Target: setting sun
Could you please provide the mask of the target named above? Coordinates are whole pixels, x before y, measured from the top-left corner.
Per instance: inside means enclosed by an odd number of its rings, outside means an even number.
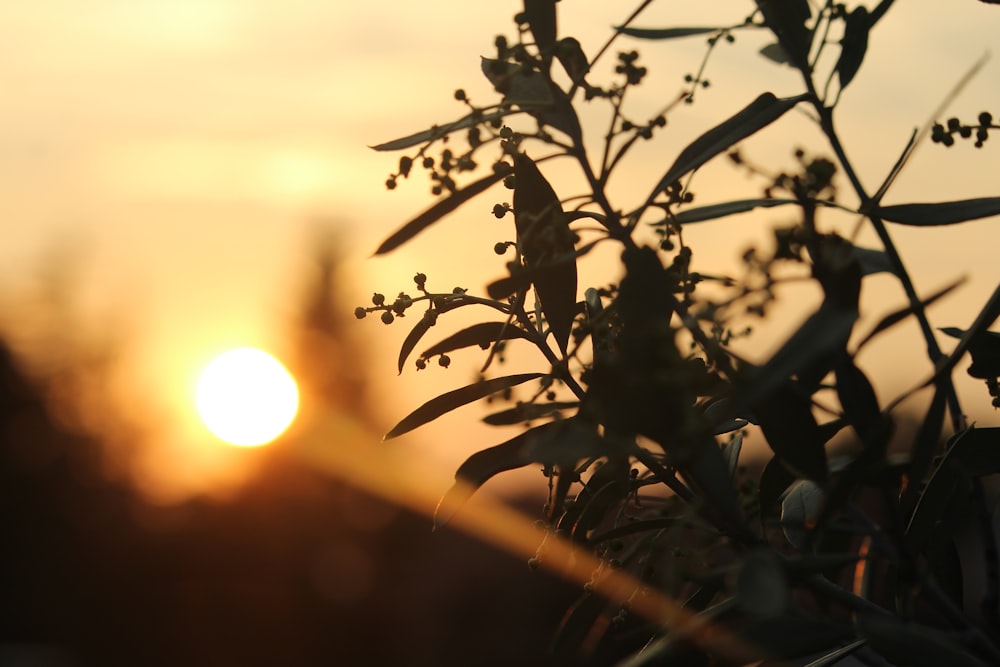
[[[220,439],[232,445],[250,447],[266,444],[280,435],[294,419],[298,406],[298,390],[294,378],[272,355],[255,348],[242,348],[228,351],[215,358],[202,373],[198,382],[196,397],[198,411],[207,428]]]

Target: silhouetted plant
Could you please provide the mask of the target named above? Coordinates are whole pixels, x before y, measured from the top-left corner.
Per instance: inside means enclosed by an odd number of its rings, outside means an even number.
[[[829,666],[852,654],[868,664],[928,665],[999,664],[997,544],[980,477],[1000,471],[1000,429],[967,426],[950,375],[966,351],[973,353],[972,373],[998,395],[1000,336],[986,331],[1000,312],[1000,290],[994,293],[967,330],[944,329],[961,340],[951,354],[941,352],[925,308],[957,287],[957,282],[931,295],[917,294],[886,224],[936,227],[1000,214],[1000,197],[884,206],[881,200],[923,134],[917,131],[876,193],[863,187],[834,123],[842,93],[860,71],[871,34],[893,2],[883,0],[874,7],[802,0],[758,0],[748,18],[717,27],[639,28],[632,23],[652,0],[643,1],[598,53],[588,56],[575,38],[558,34],[555,0],[525,0],[514,38],[496,37],[494,56],[481,61],[500,101],[479,107],[460,89],[454,97],[468,108],[461,119],[374,147],[380,151],[407,151],[386,183],[391,190],[417,166],[428,171],[437,202],[384,240],[376,253],[388,253],[498,183],[513,191],[512,202],[492,206],[497,219],[513,215],[512,238],[493,247],[506,260],[505,272],[477,296],[464,289],[435,292],[422,272],[414,277],[416,292],[389,299],[379,293],[354,312],[359,319],[376,312],[387,325],[402,317],[416,320],[402,344],[397,366],[449,365],[449,352],[477,346],[484,350],[484,375],[501,361],[511,340],[524,340],[541,354],[537,371],[489,377],[432,399],[401,420],[385,437],[394,438],[482,398],[511,401],[483,419],[493,425],[527,424],[520,435],[470,456],[437,510],[436,526],[447,522],[475,489],[503,471],[540,464],[550,487],[545,517],[550,532],[592,550],[609,569],[626,570],[636,579],[635,597],[654,590],[670,596],[727,636],[630,619],[630,605],[586,593],[559,630],[564,641],[621,624],[647,634],[649,643],[628,665],[794,660]],[[626,167],[631,147],[664,132],[672,111],[709,85],[705,64],[715,48],[749,30],[766,31],[775,39],[760,54],[798,70],[803,92],[785,99],[765,92],[691,142],[667,165],[655,187],[634,203],[612,201],[608,185]],[[798,170],[770,178],[761,197],[695,207],[692,187],[699,167],[722,156],[760,176],[735,147],[778,122],[795,108],[810,116],[829,142],[830,158],[797,151]],[[709,44],[700,70],[685,77],[680,93],[647,120],[629,117],[626,97],[648,74],[637,50],[619,52],[608,82],[599,82],[601,58],[621,36],[650,41],[702,36]],[[738,278],[699,274],[683,232],[690,225],[772,206],[796,211],[796,225],[774,230],[774,250],[748,250]],[[929,354],[926,383],[883,405],[855,355],[874,338],[909,317],[918,321]],[[789,267],[822,288],[822,304],[759,366],[740,357],[729,343],[746,332],[746,316],[766,316],[777,285],[789,279]],[[895,275],[909,300],[905,309],[887,313],[870,331],[858,332],[859,298],[865,278],[878,272]],[[905,457],[889,454],[894,409],[909,394],[926,387],[934,396]],[[968,515],[986,575],[977,599],[964,599],[955,535]],[[861,248],[818,225],[824,210],[833,208],[863,217],[881,239],[882,249]],[[622,258],[604,284],[578,286],[577,266],[598,244],[617,244]],[[491,309],[495,316],[446,336],[416,355],[419,343],[449,312],[472,304]],[[933,141],[950,145],[955,134],[982,143],[996,126],[985,111],[972,126],[953,119],[930,130]],[[759,427],[774,454],[757,478],[739,462],[743,433]],[[561,197],[541,169],[545,162],[572,162],[586,181],[585,192]],[[853,459],[829,458],[825,445],[842,429],[852,429],[862,447]],[[605,104],[611,121],[593,137],[576,114],[581,104]],[[847,206],[835,196],[841,176],[861,204]],[[478,180],[461,183],[482,161],[490,166]],[[941,445],[946,415],[951,418],[951,437]],[[524,385],[533,388],[515,402],[513,390]]]

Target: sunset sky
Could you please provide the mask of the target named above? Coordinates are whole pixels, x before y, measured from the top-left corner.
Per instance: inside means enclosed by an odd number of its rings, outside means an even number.
[[[494,197],[439,225],[391,259],[368,259],[380,240],[432,201],[422,173],[389,194],[383,184],[399,156],[376,153],[367,147],[462,115],[451,93],[461,86],[479,103],[493,100],[479,69],[479,55],[490,55],[494,34],[510,34],[519,2],[402,1],[355,3],[310,0],[89,0],[41,0],[0,6],[0,206],[5,234],[0,250],[0,298],[31,290],[48,262],[72,262],[77,268],[73,301],[95,330],[119,327],[124,344],[115,390],[133,395],[162,452],[212,459],[210,438],[194,417],[192,388],[197,372],[212,356],[228,348],[256,344],[281,355],[290,343],[283,339],[310,260],[310,247],[322,229],[341,230],[357,302],[342,304],[348,313],[375,291],[409,289],[412,273],[423,270],[440,290],[459,284],[477,290],[503,268],[490,249],[503,236],[495,225],[483,238]],[[1000,8],[971,0],[900,0],[876,29],[866,63],[840,105],[840,130],[868,188],[874,191],[916,126],[922,125],[962,73],[999,42]],[[720,48],[707,69],[713,87],[699,93],[698,103],[670,117],[671,129],[655,147],[636,152],[630,183],[616,186],[624,207],[655,180],[686,142],[769,88],[779,95],[800,92],[792,73],[756,55],[765,35],[740,33],[735,44]],[[964,274],[972,278],[960,295],[931,312],[936,325],[966,327],[998,281],[995,218],[945,230],[893,229],[921,292],[927,293]],[[1000,135],[978,152],[967,142],[947,151],[928,143],[921,147],[885,201],[899,203],[997,195]],[[358,324],[386,349],[370,370],[379,386],[399,389],[387,422],[413,408],[428,391],[464,384],[470,375],[462,368],[395,379],[395,348],[406,332],[369,321]],[[700,37],[669,44],[620,41],[616,49],[640,48],[652,75],[633,103],[652,110],[677,93],[685,73],[696,69],[704,51]],[[735,24],[748,14],[752,3],[736,0],[707,3],[659,1],[635,23],[641,26]],[[577,35],[592,55],[633,4],[561,1],[562,33]],[[947,113],[970,121],[986,108],[1000,117],[1000,54],[995,53]],[[689,240],[711,268],[726,267],[747,243],[732,222],[716,222],[693,231]],[[791,152],[798,144],[825,150],[814,132],[793,136],[776,130],[747,144],[756,162],[791,169]],[[704,176],[703,203],[758,192],[761,186],[724,167]],[[867,361],[884,372],[909,365],[922,348],[910,328],[911,349],[890,343]],[[872,320],[903,303],[903,295],[888,278],[876,278],[873,289],[883,306],[866,314]],[[452,449],[441,458],[453,463],[491,442],[485,439]],[[614,53],[595,69],[606,82]],[[976,383],[967,402],[986,404]],[[788,127],[809,128],[800,117]]]

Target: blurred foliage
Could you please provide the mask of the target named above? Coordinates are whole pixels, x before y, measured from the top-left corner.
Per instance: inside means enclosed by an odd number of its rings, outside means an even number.
[[[535,465],[548,477],[547,540],[568,540],[598,557],[601,563],[558,631],[555,646],[577,651],[606,636],[641,636],[646,643],[626,665],[775,664],[828,665],[858,659],[868,665],[1000,664],[1000,579],[993,505],[987,498],[982,478],[1000,472],[1000,429],[967,425],[951,380],[952,372],[966,351],[973,355],[973,372],[997,396],[996,335],[986,331],[1000,313],[999,289],[965,329],[945,329],[961,340],[951,355],[941,352],[925,308],[958,284],[926,297],[918,294],[891,237],[890,224],[937,227],[1000,214],[1000,196],[951,201],[882,206],[882,198],[924,134],[916,133],[876,193],[864,188],[835,124],[845,89],[864,72],[864,56],[893,0],[873,6],[801,0],[757,0],[750,14],[719,26],[634,26],[651,0],[643,1],[597,53],[586,54],[577,38],[559,32],[557,0],[525,0],[513,38],[498,36],[481,69],[497,93],[496,102],[478,105],[461,89],[454,93],[467,112],[460,118],[375,147],[379,151],[405,151],[386,183],[393,190],[417,168],[426,170],[437,202],[388,237],[375,253],[389,253],[501,182],[514,196],[493,206],[495,218],[513,217],[508,239],[492,246],[507,261],[484,294],[432,289],[433,276],[417,273],[413,289],[355,308],[357,319],[376,313],[384,324],[411,323],[399,356],[400,372],[414,356],[418,371],[462,348],[483,349],[482,379],[426,401],[386,434],[391,439],[483,398],[492,400],[487,424],[525,423],[524,432],[468,458],[438,509],[437,525],[448,522],[475,489],[506,470]],[[798,72],[802,90],[782,99],[766,90],[686,144],[655,180],[627,171],[632,148],[670,131],[671,112],[711,84],[706,74],[712,52],[750,30],[770,37],[760,55]],[[889,447],[902,397],[885,404],[856,355],[869,341],[905,319],[917,321],[927,350],[927,382],[911,390],[933,393],[931,405],[899,455]],[[697,250],[684,242],[688,225],[778,206],[794,212],[795,225],[774,230],[772,249],[749,249],[732,277],[697,272]],[[688,39],[708,45],[701,67],[648,119],[630,116],[630,91],[644,84],[650,64],[637,50],[621,50],[610,64],[613,43]],[[754,317],[768,317],[777,286],[789,280],[812,281],[823,300],[762,364],[750,363],[730,346]],[[739,150],[743,139],[778,132],[791,112],[809,117],[827,140],[829,156],[796,151],[797,169],[775,175],[755,165]],[[761,182],[761,197],[695,206],[700,167],[726,158]],[[858,331],[861,289],[874,273],[894,276],[909,302],[904,309],[887,313],[866,336]],[[974,125],[953,119],[925,130],[940,145],[975,136],[980,148],[995,125],[985,111]],[[869,224],[882,247],[865,249],[832,231],[825,219],[842,211]],[[578,267],[600,243],[617,247],[621,263],[603,270],[606,282],[578,285]],[[773,455],[757,475],[740,458],[744,432],[759,427]],[[450,312],[473,305],[482,320],[426,347],[424,338],[444,326]],[[688,616],[644,618],[638,602],[657,593],[682,603]],[[623,179],[657,184],[634,202],[614,200],[610,185]],[[850,459],[831,459],[826,445],[844,429],[861,443]],[[561,193],[546,174],[557,164],[582,178],[583,190]],[[626,597],[601,587],[610,572],[629,574],[634,585]],[[488,375],[515,352],[534,372]],[[577,115],[584,105],[606,109],[607,123],[587,128]],[[859,203],[847,204],[838,195],[846,186]],[[544,548],[531,564],[545,564]]]

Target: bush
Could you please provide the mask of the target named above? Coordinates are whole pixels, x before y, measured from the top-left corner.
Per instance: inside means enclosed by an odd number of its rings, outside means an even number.
[[[570,541],[601,560],[593,582],[628,574],[632,595],[607,601],[588,591],[559,630],[565,639],[624,625],[649,639],[629,665],[735,663],[764,659],[832,664],[852,654],[874,665],[998,664],[998,562],[992,515],[981,477],[1000,472],[1000,429],[967,426],[950,375],[967,351],[997,405],[1000,337],[987,330],[1000,312],[999,289],[967,329],[941,329],[960,340],[951,354],[941,352],[925,309],[957,285],[921,297],[901,260],[887,225],[939,226],[1000,214],[1000,197],[882,206],[882,198],[924,135],[945,146],[972,136],[980,148],[997,125],[986,111],[973,124],[954,119],[927,127],[914,137],[876,193],[863,188],[835,126],[841,94],[861,68],[870,37],[893,0],[872,8],[798,0],[758,0],[751,16],[725,27],[633,27],[646,0],[592,57],[557,29],[556,0],[525,0],[514,38],[496,37],[494,57],[482,59],[482,69],[500,97],[497,103],[477,107],[461,89],[454,97],[468,108],[461,119],[374,147],[381,151],[406,151],[386,185],[392,190],[418,166],[429,173],[438,201],[386,239],[376,253],[388,253],[498,183],[513,191],[512,202],[493,205],[495,218],[513,217],[513,238],[493,246],[506,260],[505,273],[478,296],[464,290],[433,292],[424,274],[414,276],[416,292],[388,299],[378,293],[355,316],[378,313],[384,323],[415,320],[398,355],[400,371],[444,315],[470,305],[490,308],[494,316],[450,334],[416,355],[415,366],[450,365],[449,353],[464,348],[483,348],[483,379],[430,400],[400,421],[385,437],[396,437],[481,398],[509,401],[483,419],[494,425],[526,424],[517,436],[473,455],[459,469],[434,521],[447,523],[471,492],[502,471],[539,464],[548,480],[547,539]],[[701,68],[651,119],[631,119],[625,98],[648,74],[637,51],[620,51],[612,67],[601,60],[617,40],[707,39],[707,53],[745,31],[768,31],[774,42],[760,53],[799,72],[803,92],[782,99],[766,91],[692,141],[671,161],[653,189],[629,204],[613,200],[608,183],[625,169],[632,149],[666,131],[670,114],[708,83]],[[773,230],[773,249],[746,251],[738,278],[698,273],[683,231],[690,225],[774,206],[795,212],[795,225]],[[918,323],[928,350],[927,382],[884,406],[855,356],[874,338],[911,317]],[[750,363],[731,346],[753,319],[767,316],[778,284],[806,279],[822,290],[822,302],[763,364]],[[795,109],[809,115],[829,142],[829,157],[796,152],[797,171],[767,177],[738,151],[740,142],[780,122]],[[762,181],[762,196],[703,206],[693,204],[699,167],[726,157]],[[897,278],[910,302],[866,332],[857,331],[860,293],[867,277],[882,272]],[[934,396],[903,456],[890,452],[896,409],[904,397],[924,388]],[[881,239],[881,249],[863,248],[827,229],[819,220],[838,211],[862,217]],[[578,286],[577,266],[599,245],[617,245],[621,260],[600,284]],[[537,371],[487,377],[514,340],[541,353]],[[542,170],[554,162],[571,163],[586,181],[585,192],[561,197]],[[757,476],[739,460],[745,431],[761,431],[773,455]],[[958,546],[972,534],[974,562],[986,573],[973,600],[962,594],[971,559]],[[828,456],[827,443],[845,428],[859,440],[858,454],[848,459]],[[606,107],[611,121],[594,135],[577,114],[584,104]],[[684,601],[652,619],[643,599]],[[846,205],[836,197],[838,183],[845,180],[859,204]],[[464,183],[489,151],[488,173]]]

